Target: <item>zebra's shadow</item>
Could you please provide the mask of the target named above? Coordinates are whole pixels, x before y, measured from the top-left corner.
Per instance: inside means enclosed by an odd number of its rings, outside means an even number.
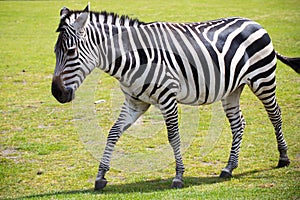
[[[173,178],[166,179],[156,179],[136,182],[123,184],[116,184],[109,182],[103,190],[95,192],[93,188],[84,190],[80,190],[60,191],[41,194],[32,195],[15,198],[13,199],[19,199],[44,198],[68,198],[69,195],[73,197],[77,194],[79,195],[86,194],[90,196],[95,198],[101,196],[101,194],[105,195],[114,194],[127,194],[140,192],[141,193],[147,193],[163,191],[170,190],[175,190],[170,187],[172,182]],[[212,184],[230,180],[217,177],[184,177],[184,188],[200,185]]]
[[[109,194],[120,193],[133,193],[137,192],[148,193],[157,191],[172,190],[171,185],[173,178],[170,178],[166,179],[158,179],[142,181],[131,183],[118,185],[110,184],[108,183],[107,187],[102,191],[98,192],[99,193]],[[184,177],[184,188],[187,188],[193,186],[211,184],[217,183],[229,180],[230,179],[222,179],[218,177]]]
[[[109,183],[103,190],[95,192],[93,188],[84,190],[76,190],[64,191],[48,193],[34,195],[24,196],[16,199],[44,198],[49,197],[49,198],[62,197],[70,195],[83,194],[87,194],[93,196],[104,194],[126,194],[139,192],[144,193],[148,193],[161,191],[168,190],[174,190],[170,187],[172,182],[173,178],[166,179],[158,179],[142,181],[124,184],[117,184]],[[216,176],[212,177],[192,177],[186,176],[188,177],[184,177],[184,188],[195,186],[206,185],[229,181],[231,180],[229,179],[220,178]],[[242,178],[242,177],[261,172],[268,171],[275,168],[269,168],[267,169],[253,170],[246,172],[234,175],[234,178]]]
[[[107,183],[109,184],[102,190],[104,191],[98,191],[89,190],[89,192],[98,194],[101,193],[105,194],[130,193],[138,192],[147,193],[158,191],[168,190],[172,190],[171,185],[173,178],[169,178],[167,179],[157,179],[137,182],[125,184],[116,185]],[[216,175],[217,176],[207,177],[200,177],[184,176],[184,188],[182,189],[194,186],[207,185],[224,182],[226,181],[230,181],[230,178],[220,178],[220,177]],[[243,177],[252,175],[257,173],[269,171],[275,169],[275,167],[264,169],[263,169],[247,171],[239,174],[234,174],[234,179],[239,179]]]

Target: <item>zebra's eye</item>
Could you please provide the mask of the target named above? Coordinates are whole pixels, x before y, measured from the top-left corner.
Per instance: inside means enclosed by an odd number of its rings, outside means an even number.
[[[71,48],[67,50],[67,55],[69,56],[73,56],[75,54],[76,50],[76,48]]]

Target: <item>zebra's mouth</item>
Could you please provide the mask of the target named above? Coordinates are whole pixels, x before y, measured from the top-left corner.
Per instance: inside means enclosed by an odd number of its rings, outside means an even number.
[[[52,84],[52,89],[51,87],[52,92],[52,95],[56,98],[58,102],[62,103],[66,103],[72,101],[74,99],[75,95],[75,93],[71,87],[65,87],[63,86],[61,81],[60,78],[56,78],[58,79],[53,79]]]

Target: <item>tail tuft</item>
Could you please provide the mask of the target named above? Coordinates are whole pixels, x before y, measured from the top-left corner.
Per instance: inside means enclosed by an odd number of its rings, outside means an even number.
[[[293,69],[299,74],[300,74],[300,57],[298,58],[289,58],[281,55],[277,52],[275,52],[278,59],[285,64],[289,66]]]

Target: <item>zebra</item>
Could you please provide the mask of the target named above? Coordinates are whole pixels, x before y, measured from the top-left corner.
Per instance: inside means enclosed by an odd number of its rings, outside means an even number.
[[[52,81],[52,95],[61,103],[67,103],[74,99],[76,90],[82,83],[88,74],[92,72],[94,68],[99,68],[118,80],[125,99],[118,118],[110,130],[95,182],[95,190],[101,190],[106,186],[107,182],[105,175],[110,168],[110,160],[116,143],[124,131],[128,129],[151,105],[158,107],[162,113],[167,129],[168,139],[174,153],[176,168],[176,175],[171,184],[171,188],[182,188],[184,184],[183,180],[184,166],[180,149],[180,138],[178,124],[178,104],[185,104],[194,106],[210,104],[220,100],[231,127],[232,135],[232,145],[228,162],[225,168],[221,170],[220,177],[230,178],[233,170],[238,167],[238,160],[245,123],[240,107],[240,95],[246,84],[263,104],[274,127],[279,153],[279,159],[277,167],[285,167],[291,163],[286,152],[288,148],[282,132],[282,121],[280,108],[276,100],[275,91],[276,87],[275,76],[276,63],[278,59],[300,73],[300,58],[290,58],[281,55],[274,50],[270,37],[264,28],[252,20],[238,17],[224,18],[212,21],[189,23],[154,22],[148,23],[122,15],[120,16],[114,13],[90,11],[89,3],[83,11],[73,10],[63,7],[60,12],[60,21],[57,31],[59,35],[55,46],[56,64]]]

